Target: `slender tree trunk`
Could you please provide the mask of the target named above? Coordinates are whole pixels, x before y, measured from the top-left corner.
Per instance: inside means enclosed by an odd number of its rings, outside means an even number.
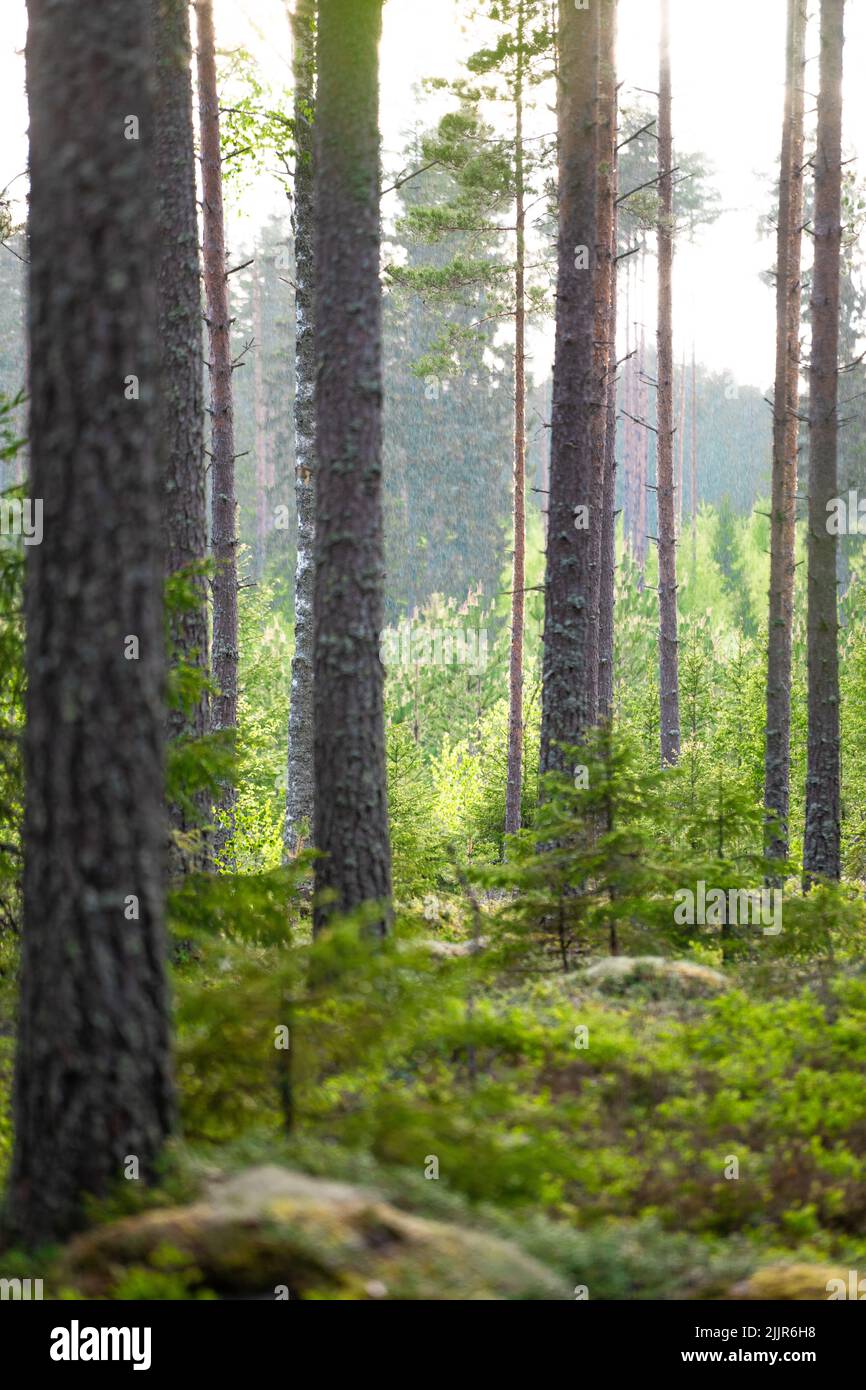
[[[599,327],[605,341],[605,366],[603,382],[604,422],[603,483],[601,525],[601,557],[599,607],[599,661],[598,714],[600,720],[609,720],[612,714],[613,694],[614,610],[616,557],[616,495],[617,347],[617,93],[616,70],[617,0],[604,0],[601,12],[601,42],[599,84],[601,111],[599,130],[599,245],[607,244],[605,293]]]
[[[690,472],[691,492],[691,571],[693,583],[697,573],[697,494],[698,490],[697,469],[697,383],[695,346],[693,341],[691,372],[691,450]]]
[[[645,425],[636,426],[635,437],[637,452],[637,465],[636,474],[638,498],[638,565],[641,576],[641,587],[643,587],[643,578],[646,562],[648,535],[648,431]],[[638,404],[637,415],[639,420],[643,421],[647,419],[649,404],[646,371],[647,360],[645,331],[642,325],[638,352],[637,397]]]
[[[256,572],[259,577],[263,575],[267,535],[267,430],[264,382],[262,310],[262,293],[257,264],[253,269],[253,330],[255,341],[254,376],[254,392],[256,483]]]
[[[624,533],[631,556],[637,562],[639,549],[638,544],[639,509],[637,497],[637,450],[636,441],[637,427],[633,421],[639,410],[638,395],[638,348],[636,334],[633,342],[632,333],[631,284],[632,280],[631,261],[626,261],[626,355],[624,389],[625,398],[623,428],[624,508]]]
[[[658,135],[659,165],[657,375],[658,385],[657,429],[657,496],[658,518],[660,722],[661,757],[663,764],[677,763],[679,757],[680,743],[675,494],[673,470],[673,390],[672,301],[673,235],[670,37],[669,28],[669,0],[660,0],[661,31],[660,36],[659,109]]]
[[[43,500],[44,544],[28,547],[26,593],[27,722],[25,736],[24,915],[15,1089],[15,1144],[9,1191],[9,1221],[14,1238],[29,1246],[61,1238],[82,1221],[84,1196],[105,1193],[135,1156],[141,1178],[150,1176],[173,1119],[164,917],[166,823],[164,809],[163,473],[159,442],[154,245],[158,234],[153,139],[151,16],[149,0],[30,0],[26,58],[30,119],[29,326],[31,349],[30,442],[33,495]]]
[[[593,267],[594,297],[593,386],[591,405],[591,442],[593,463],[589,504],[589,520],[592,551],[590,596],[591,614],[590,630],[594,651],[591,666],[593,723],[598,716],[602,656],[600,619],[604,508],[605,449],[607,425],[607,391],[609,358],[611,275],[611,230],[613,207],[613,163],[611,157],[611,131],[615,126],[612,105],[615,95],[613,32],[610,0],[600,0],[596,9],[596,41],[598,45],[596,96],[596,117],[594,129],[596,144],[596,219]]]
[[[293,223],[295,262],[295,486],[297,521],[297,550],[294,609],[294,634],[288,740],[287,791],[284,843],[287,858],[300,849],[303,836],[311,834],[314,817],[314,747],[313,712],[314,630],[313,611],[314,581],[316,412],[315,397],[316,351],[315,331],[313,130],[316,62],[316,0],[296,0],[293,16],[295,156]]]
[[[836,536],[828,530],[828,502],[837,495],[839,287],[841,232],[841,168],[842,68],[844,0],[822,0],[820,79],[815,165],[814,260],[811,301],[812,335],[810,379],[810,444],[808,566],[808,763],[803,867],[808,878],[819,874],[835,880],[840,877],[840,754]]]
[[[331,910],[350,911],[369,901],[387,904],[391,889],[383,710],[383,670],[378,649],[383,625],[382,406],[378,97],[378,61],[382,0],[332,0],[320,9],[315,157],[315,264],[328,270],[317,276],[316,509],[315,538],[315,708],[316,846],[323,857],[316,863],[316,925],[321,928]],[[388,909],[383,909],[377,930],[387,930]]]
[[[237,555],[234,428],[233,421],[231,335],[222,190],[219,113],[212,0],[195,0],[197,19],[197,56],[203,201],[203,255],[211,398],[211,488],[212,546],[215,568],[213,582],[213,675],[217,690],[212,701],[212,730],[234,730],[237,724],[238,676]],[[222,805],[230,811],[235,796],[227,789]]]
[[[540,501],[543,537],[546,548],[548,530],[548,517],[550,474],[549,457],[549,448],[546,444],[541,455],[540,480],[541,494]]]
[[[525,604],[525,477],[526,473],[525,284],[525,195],[523,129],[524,33],[525,16],[523,0],[519,0],[517,13],[518,45],[515,96],[516,127],[515,138],[516,240],[515,300],[515,374],[513,548],[509,698],[509,721],[505,829],[506,835],[519,831],[521,820],[523,745],[523,659]]]
[[[677,467],[675,500],[676,532],[678,539],[682,532],[682,525],[684,505],[685,461],[685,436],[687,392],[686,379],[686,360],[683,354],[680,375],[680,389],[679,410],[677,430]]]
[[[562,747],[578,745],[596,716],[598,633],[593,628],[592,591],[593,550],[591,506],[593,495],[593,460],[591,422],[595,385],[593,366],[595,279],[591,256],[596,241],[596,91],[598,64],[597,20],[592,11],[560,6],[558,110],[559,214],[557,314],[552,407],[551,470],[547,556],[541,744],[541,771],[565,770],[570,762]]]
[[[799,371],[801,226],[803,215],[804,99],[803,72],[806,23],[805,0],[788,0],[785,106],[780,164],[776,286],[777,324],[771,520],[771,569],[769,598],[768,657],[764,803],[768,819],[767,850],[772,858],[787,859],[790,769],[791,659],[795,569],[795,543],[799,424]]]
[[[187,0],[151,0],[156,50],[157,93],[155,154],[159,203],[159,232],[156,243],[159,334],[163,354],[160,406],[165,474],[164,537],[166,573],[170,576],[203,564],[207,555],[207,519],[203,438],[201,285],[196,190],[189,12]],[[168,734],[171,739],[200,738],[208,732],[208,696],[204,683],[210,666],[206,578],[202,574],[192,582],[197,601],[183,611],[170,613],[170,643],[173,659],[200,668],[203,689],[198,697],[181,709],[168,709]],[[203,825],[208,815],[207,797],[202,797],[195,818],[178,805],[168,806],[172,837],[169,862],[171,874],[204,866],[206,853],[189,848],[197,826]]]

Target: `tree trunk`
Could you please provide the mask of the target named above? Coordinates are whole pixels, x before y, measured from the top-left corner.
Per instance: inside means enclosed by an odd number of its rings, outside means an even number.
[[[599,86],[601,106],[599,133],[600,148],[599,199],[599,247],[607,243],[606,276],[599,327],[606,345],[603,387],[604,415],[603,493],[602,498],[599,612],[599,662],[598,715],[600,720],[610,720],[613,701],[614,609],[616,557],[616,493],[617,349],[617,95],[616,68],[617,0],[604,0],[601,12],[601,38]]]
[[[505,834],[514,834],[520,829],[521,815],[523,748],[523,662],[525,599],[525,485],[526,464],[525,297],[525,198],[523,128],[524,35],[525,16],[523,0],[519,0],[517,15],[517,67],[515,83],[515,103],[516,121],[515,144],[516,235],[515,306],[515,374],[513,548],[510,659],[509,672],[509,726],[505,826]]]
[[[675,497],[673,470],[673,433],[672,273],[673,257],[671,90],[669,0],[660,0],[661,29],[660,34],[659,107],[658,138],[659,160],[657,377],[658,383],[657,429],[657,467],[660,719],[661,758],[663,764],[677,763],[680,747],[676,546]]]
[[[24,919],[9,1220],[14,1238],[29,1246],[60,1239],[81,1222],[85,1194],[103,1195],[135,1157],[141,1178],[149,1177],[173,1120],[164,917],[164,666],[162,513],[165,505],[157,410],[157,312],[154,256],[157,228],[152,107],[154,73],[150,0],[30,0],[26,59],[30,117],[29,327],[31,350],[30,438],[32,494],[43,500],[44,543],[27,549],[26,618],[27,719],[25,736]]]
[[[634,523],[633,490],[633,466],[631,437],[632,423],[630,416],[636,413],[633,404],[633,376],[634,360],[632,356],[631,333],[631,280],[630,259],[625,261],[625,357],[622,388],[623,408],[622,436],[623,504],[623,530],[624,548],[631,555],[634,551],[633,527]]]
[[[203,202],[203,254],[211,397],[211,484],[212,548],[215,567],[213,581],[213,678],[218,690],[212,701],[212,730],[217,731],[233,730],[237,724],[238,619],[237,614],[237,556],[234,429],[233,424],[231,335],[223,208],[219,118],[212,0],[196,0],[197,28],[197,54]],[[227,789],[222,805],[230,811],[234,795]]]
[[[810,446],[808,564],[808,761],[804,847],[804,869],[808,881],[814,874],[837,880],[840,875],[840,756],[836,536],[828,530],[828,502],[838,494],[837,480],[839,291],[841,232],[841,169],[842,63],[844,0],[822,0],[820,79],[815,167],[814,258],[811,301],[812,335],[810,379]]]
[[[267,429],[264,381],[262,311],[262,292],[258,265],[254,265],[252,286],[253,296],[253,332],[255,340],[254,379],[255,448],[256,553],[256,574],[260,579],[264,571],[267,534]]]
[[[592,504],[594,466],[591,423],[595,393],[594,347],[595,279],[592,257],[597,234],[596,211],[597,146],[595,137],[598,58],[597,19],[593,13],[567,5],[560,7],[558,113],[559,215],[557,308],[551,431],[551,468],[547,556],[540,771],[565,770],[570,761],[563,748],[578,745],[596,717],[598,649],[598,632],[592,609],[593,571]]]
[[[165,486],[163,517],[166,574],[171,575],[203,564],[207,555],[207,523],[203,431],[203,382],[200,261],[197,211],[189,13],[187,0],[152,0],[157,82],[155,154],[159,203],[159,230],[156,242],[159,336],[162,349],[160,404]],[[170,614],[171,659],[201,668],[202,685],[209,671],[209,642],[206,580],[202,574],[192,582],[197,602],[182,612]],[[188,849],[191,834],[208,818],[207,796],[200,798],[198,817],[191,817],[178,805],[169,805],[169,821],[173,836],[170,848],[171,874],[204,866],[205,854]],[[200,738],[208,732],[208,696],[205,688],[189,705],[168,711],[168,734],[171,739]]]
[[[803,72],[806,23],[805,0],[789,0],[787,25],[786,90],[780,165],[776,287],[777,326],[771,515],[771,569],[769,599],[767,698],[764,802],[768,820],[767,850],[771,858],[787,859],[790,768],[791,660],[795,567],[795,541],[799,427],[799,369],[801,226],[803,215],[804,100]]]
[[[295,486],[297,521],[297,551],[294,606],[294,638],[288,740],[287,790],[284,841],[286,857],[294,855],[302,845],[302,837],[312,831],[314,816],[314,755],[313,706],[314,629],[313,616],[314,570],[316,414],[315,397],[316,351],[315,326],[313,130],[316,60],[316,0],[296,0],[293,16],[295,155],[293,222],[295,265]]]
[[[693,341],[691,371],[691,458],[690,463],[691,501],[691,576],[694,583],[697,573],[697,496],[698,491],[697,470],[697,383],[695,345]]]
[[[315,129],[315,258],[328,272],[317,276],[316,507],[315,536],[315,843],[322,856],[316,863],[316,927],[322,927],[331,911],[350,911],[371,900],[387,905],[391,889],[383,713],[383,670],[378,649],[383,625],[382,406],[378,97],[378,54],[383,0],[333,0],[320,10],[318,46],[318,84]],[[386,931],[389,911],[384,906],[376,930]]]
[[[686,380],[686,360],[683,354],[680,376],[680,388],[679,411],[677,429],[677,464],[675,502],[676,532],[677,538],[681,537],[684,505],[685,461],[685,434],[687,391]]]
[[[634,436],[637,448],[637,466],[636,471],[638,502],[638,551],[637,558],[642,588],[646,562],[648,533],[648,433],[646,425],[638,425]],[[645,330],[642,325],[638,349],[637,396],[638,405],[637,416],[642,421],[648,420],[649,398],[646,371],[647,360]]]

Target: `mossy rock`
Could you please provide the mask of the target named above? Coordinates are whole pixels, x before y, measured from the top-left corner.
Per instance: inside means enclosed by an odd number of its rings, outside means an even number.
[[[828,1301],[830,1294],[828,1287],[829,1281],[841,1279],[847,1291],[848,1285],[848,1272],[840,1268],[802,1263],[779,1263],[756,1270],[749,1279],[734,1286],[728,1297],[735,1300],[804,1301]]]
[[[687,960],[673,960],[656,956],[610,956],[597,961],[587,968],[584,977],[587,983],[609,989],[618,990],[649,981],[662,984],[669,983],[679,990],[696,993],[717,992],[729,988],[729,981],[722,973],[707,966]]]
[[[163,1251],[174,1250],[200,1272],[204,1286],[222,1296],[275,1296],[278,1288],[288,1289],[290,1299],[566,1300],[570,1293],[559,1277],[509,1242],[477,1231],[423,1218],[395,1208],[375,1191],[316,1178],[270,1165],[211,1182],[200,1200],[189,1206],[150,1211],[77,1236],[62,1255],[56,1277],[88,1298],[109,1297],[130,1268],[157,1264]]]
[[[429,940],[424,942],[425,947],[433,957],[441,959],[452,959],[469,957],[485,949],[489,944],[489,938],[481,937],[464,941]]]

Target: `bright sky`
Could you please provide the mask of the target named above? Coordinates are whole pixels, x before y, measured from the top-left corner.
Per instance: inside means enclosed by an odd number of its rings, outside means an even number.
[[[694,337],[699,361],[765,389],[773,379],[774,309],[772,292],[761,284],[757,274],[772,263],[773,244],[756,238],[756,220],[766,209],[780,138],[786,0],[671,0],[675,140],[684,148],[703,152],[712,164],[725,213],[713,227],[702,232],[698,244],[678,243],[674,289],[676,351],[690,350]],[[424,76],[452,74],[471,39],[461,18],[470,7],[460,0],[386,0],[382,54],[382,128],[386,171],[398,169],[402,137],[419,119],[416,85]],[[284,0],[215,0],[218,41],[223,49],[243,45],[255,53],[268,80],[276,86],[289,85],[291,58]],[[4,134],[0,160],[0,188],[26,168],[26,119],[23,52],[26,24],[24,0],[5,0],[0,11],[0,120]],[[619,76],[628,102],[631,88],[657,88],[657,5],[651,0],[620,0]],[[844,144],[850,156],[866,150],[866,87],[862,78],[866,41],[866,6],[862,0],[847,0]],[[271,212],[286,209],[282,193],[257,184],[234,215],[238,239],[249,238],[253,224]],[[817,60],[807,65],[807,93],[817,90]],[[807,52],[814,59],[818,51],[817,28],[813,22]],[[24,194],[25,180],[19,179],[12,189]]]

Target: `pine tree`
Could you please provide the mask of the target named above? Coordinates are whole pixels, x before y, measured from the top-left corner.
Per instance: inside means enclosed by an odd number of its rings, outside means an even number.
[[[601,721],[611,718],[613,700],[614,604],[616,557],[616,509],[617,333],[617,253],[618,249],[617,204],[618,185],[617,176],[618,144],[616,64],[617,0],[604,0],[600,16],[601,45],[599,73],[599,265],[599,286],[597,292],[597,345],[602,344],[600,387],[603,406],[598,418],[596,448],[603,444],[600,542],[598,715]]]
[[[138,1177],[149,1178],[173,1119],[164,929],[164,661],[162,520],[164,485],[158,447],[157,318],[153,252],[158,230],[152,97],[154,78],[150,0],[30,0],[26,59],[30,120],[31,489],[43,503],[44,542],[27,549],[24,918],[15,1096],[15,1143],[9,1191],[9,1220],[13,1236],[29,1246],[60,1239],[81,1222],[83,1199],[120,1181],[133,1158]]]
[[[516,231],[515,290],[515,400],[513,479],[513,547],[510,656],[509,667],[509,716],[505,826],[506,835],[520,830],[523,775],[523,712],[526,540],[525,494],[526,488],[526,194],[524,136],[524,102],[526,43],[526,0],[518,0],[516,16],[516,48],[513,93],[515,117],[514,168]]]
[[[503,230],[496,217],[505,212],[514,231],[514,258],[492,267],[490,255],[469,260],[463,247],[445,271],[432,283],[419,274],[394,275],[398,280],[464,303],[469,293],[484,294],[483,325],[500,315],[514,320],[511,638],[509,653],[509,709],[505,830],[512,834],[520,828],[523,775],[524,712],[523,708],[526,550],[526,494],[527,320],[543,303],[531,280],[527,251],[529,226],[527,212],[537,174],[551,157],[549,143],[525,136],[530,89],[549,74],[551,42],[550,19],[547,0],[497,0],[471,12],[495,21],[495,41],[469,56],[466,63],[472,77],[448,84],[461,103],[461,109],[442,120],[436,138],[423,142],[422,159],[452,173],[458,186],[452,207],[416,208],[406,221],[415,230],[432,236],[462,232],[474,241],[501,242]],[[481,95],[507,102],[514,140],[498,140],[480,118]],[[477,362],[481,332],[458,331],[450,319],[441,347],[453,357],[471,355]]]
[[[814,238],[815,246],[811,299],[812,340],[809,385],[808,633],[808,761],[804,842],[804,870],[807,876],[819,875],[838,880],[840,873],[840,755],[837,578],[837,539],[828,525],[828,502],[837,496],[838,373],[841,225],[841,189],[842,67],[844,0],[822,0],[820,78],[815,175]]]
[[[315,637],[314,697],[315,719],[315,844],[322,857],[316,863],[316,926],[323,926],[332,910],[350,911],[368,902],[387,903],[391,889],[383,714],[383,671],[378,648],[383,625],[382,410],[378,89],[378,54],[383,0],[331,0],[319,16],[314,178],[316,267],[328,267],[316,280],[317,383],[316,402]],[[378,920],[378,931],[387,929],[387,909]]]
[[[298,850],[304,826],[309,834],[314,821],[313,651],[314,633],[313,617],[315,497],[315,327],[313,134],[316,58],[316,0],[296,0],[292,21],[293,42],[295,175],[294,180],[293,227],[295,250],[295,492],[297,519],[297,547],[294,612],[294,650],[292,662],[288,747],[286,814],[284,833],[285,853],[290,856]]]
[[[201,737],[208,732],[207,678],[209,657],[207,589],[201,568],[208,552],[203,430],[203,377],[200,264],[196,193],[189,12],[186,0],[151,0],[156,50],[157,91],[155,152],[159,201],[159,231],[156,244],[160,342],[162,346],[161,404],[165,477],[164,540],[166,574],[191,573],[193,601],[171,614],[170,642],[173,659],[200,668],[199,687],[186,704],[169,710],[168,730],[170,738]],[[170,827],[178,833],[172,849],[172,868],[190,867],[201,857],[184,849],[186,835],[194,829],[191,818],[180,805],[169,806]]]
[[[217,88],[212,0],[196,0],[197,28],[197,53],[203,208],[203,260],[210,377],[212,550],[214,559],[212,672],[217,691],[211,704],[211,727],[214,732],[236,729],[238,693],[237,554],[234,427],[233,422],[231,334],[223,205],[219,102]],[[222,807],[230,814],[234,793],[227,787],[222,798]]]
[[[595,276],[592,262],[597,230],[596,180],[597,170],[596,136],[598,53],[596,13],[567,5],[560,7],[558,109],[559,208],[557,310],[553,385],[542,701],[541,771],[564,770],[569,748],[577,746],[596,718],[598,629],[593,630],[592,593],[593,542],[590,506],[594,495],[591,421],[594,391],[593,352],[595,317]]]
[[[268,525],[267,508],[268,496],[269,440],[267,424],[267,407],[265,393],[264,370],[262,294],[262,280],[260,270],[256,266],[252,281],[254,354],[253,365],[255,441],[255,572],[258,579],[263,575]]]
[[[792,632],[795,567],[795,542],[799,415],[800,272],[803,205],[804,106],[803,72],[806,19],[804,0],[787,0],[786,86],[780,166],[776,278],[777,321],[771,516],[771,568],[769,602],[767,699],[764,804],[772,823],[768,838],[768,851],[772,857],[787,858],[790,755]]]
[[[698,438],[697,415],[697,371],[695,345],[693,340],[692,349],[691,374],[691,440],[690,463],[690,504],[691,526],[691,578],[695,578],[697,571],[697,522],[698,500]]]
[[[672,344],[673,176],[671,118],[671,85],[669,0],[660,0],[660,45],[658,147],[659,152],[658,269],[657,376],[657,482],[659,593],[659,675],[661,754],[663,764],[677,763],[680,746],[676,543],[676,505],[673,465],[673,359]]]

